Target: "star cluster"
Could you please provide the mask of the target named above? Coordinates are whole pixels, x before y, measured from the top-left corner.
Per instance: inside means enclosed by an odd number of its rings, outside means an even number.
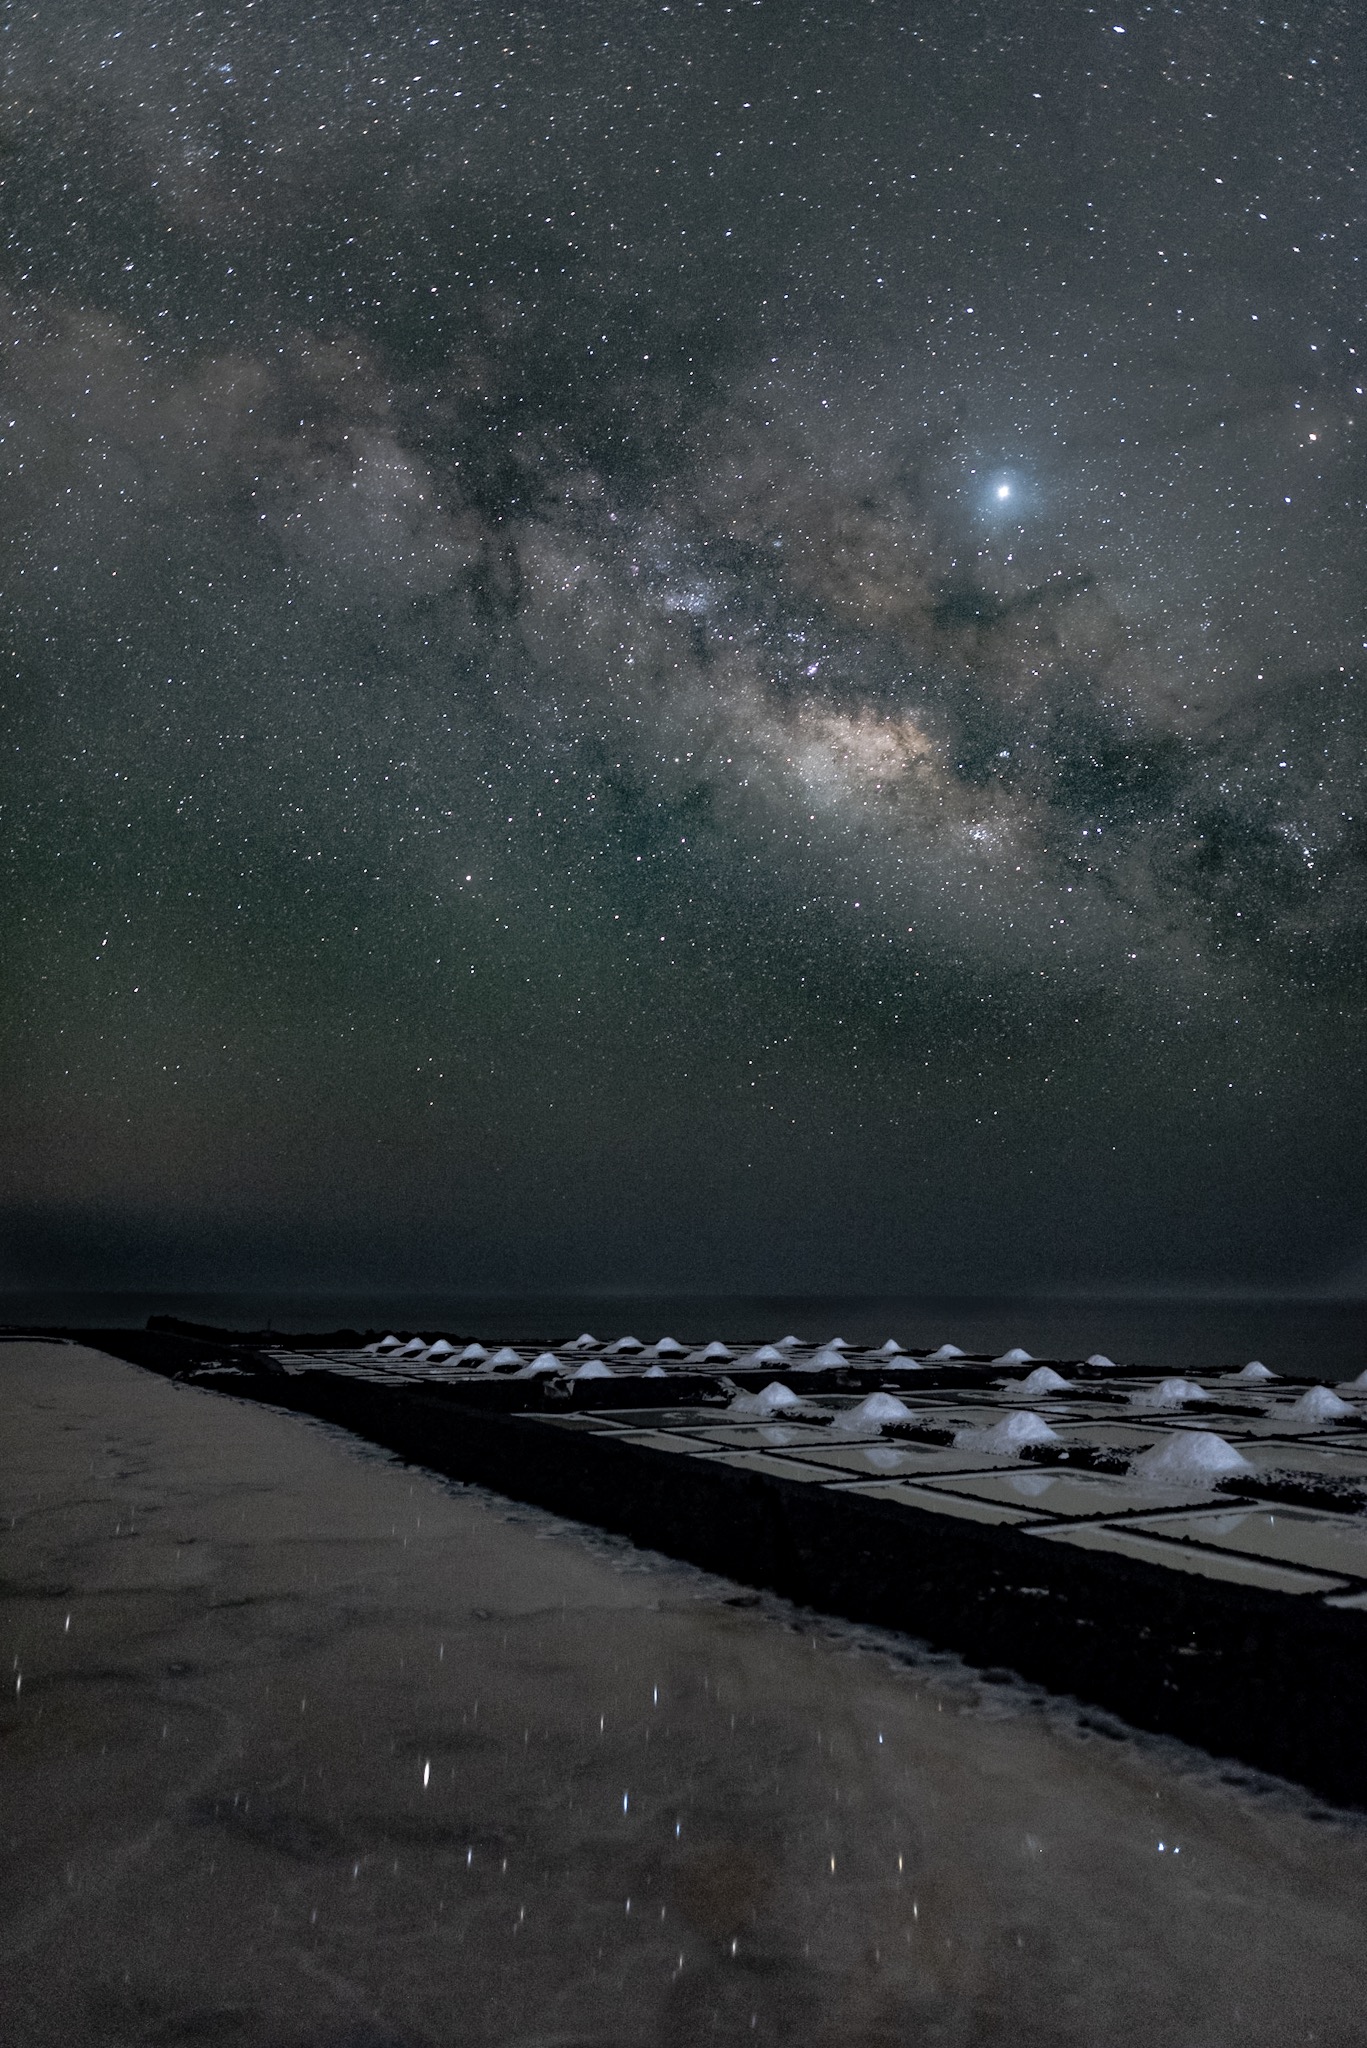
[[[1,144],[4,470],[7,1206],[19,1277],[230,1284],[233,1279],[872,1286],[1330,1280],[1360,1255],[1367,619],[1363,607],[1362,52],[1350,9],[1040,9],[1020,3],[820,11],[775,0],[533,10],[328,6],[296,21],[259,6],[59,5],[6,22]]]

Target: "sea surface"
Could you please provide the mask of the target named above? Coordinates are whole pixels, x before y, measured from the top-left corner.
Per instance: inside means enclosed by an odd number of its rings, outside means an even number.
[[[1172,1297],[798,1296],[602,1293],[490,1296],[456,1293],[261,1293],[0,1294],[0,1327],[141,1327],[150,1315],[168,1315],[244,1332],[408,1334],[505,1342],[556,1343],[589,1331],[605,1342],[630,1333],[649,1343],[666,1334],[684,1341],[771,1341],[790,1333],[815,1342],[841,1336],[854,1345],[892,1338],[911,1350],[951,1342],[968,1352],[998,1352],[1019,1345],[1040,1359],[1073,1360],[1098,1352],[1146,1370],[1213,1373],[1259,1359],[1279,1373],[1330,1382],[1367,1370],[1367,1301],[1241,1297],[1191,1299]]]

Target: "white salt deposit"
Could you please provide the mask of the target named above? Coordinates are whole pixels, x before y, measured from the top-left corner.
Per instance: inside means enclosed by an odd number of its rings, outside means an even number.
[[[825,1348],[842,1352],[847,1352],[852,1349],[851,1345],[841,1337],[835,1337],[829,1341]]]
[[[1089,1356],[1085,1362],[1091,1367],[1098,1369],[1115,1369],[1115,1362],[1106,1355],[1098,1352]]]
[[[772,1381],[757,1394],[738,1393],[729,1405],[728,1413],[739,1415],[767,1416],[789,1409],[800,1409],[803,1405],[799,1396],[781,1382]]]
[[[618,1339],[607,1347],[610,1354],[631,1355],[642,1352],[646,1348],[641,1341],[633,1336],[628,1335]]]
[[[439,1338],[428,1348],[427,1355],[428,1359],[435,1361],[445,1359],[454,1355],[454,1348],[449,1341],[443,1338]]]
[[[1367,1391],[1367,1369],[1351,1380],[1343,1383],[1346,1387],[1356,1391]]]
[[[569,1377],[573,1380],[605,1379],[616,1376],[611,1368],[600,1360],[589,1360],[577,1367]]]
[[[713,1340],[704,1347],[700,1355],[703,1362],[715,1362],[720,1363],[733,1361],[734,1353],[723,1343],[718,1340]]]
[[[1204,1402],[1213,1398],[1196,1383],[1177,1377],[1162,1379],[1155,1387],[1137,1389],[1130,1397],[1130,1407],[1142,1410],[1173,1410],[1193,1402]]]
[[[490,1357],[481,1369],[487,1371],[493,1371],[508,1367],[520,1367],[522,1361],[519,1353],[513,1348],[505,1346]]]
[[[828,1344],[814,1352],[801,1369],[810,1370],[826,1370],[841,1366],[845,1361],[844,1351],[835,1344]]]
[[[425,1340],[419,1337],[415,1337],[403,1345],[399,1353],[400,1357],[416,1357],[425,1352],[427,1348]]]
[[[904,1349],[897,1340],[890,1338],[880,1347],[881,1355],[888,1356],[904,1355]]]
[[[1230,1376],[1235,1382],[1256,1383],[1270,1381],[1278,1377],[1260,1361],[1255,1360],[1248,1363]]]
[[[400,1340],[390,1333],[380,1340],[364,1347],[366,1353],[372,1355],[386,1352],[400,1348]]]
[[[1296,1419],[1314,1423],[1348,1418],[1355,1415],[1356,1410],[1327,1387],[1321,1385],[1313,1387],[1292,1403],[1285,1412]]]
[[[784,1354],[776,1345],[766,1345],[760,1347],[739,1362],[744,1369],[757,1369],[783,1365],[787,1362]]]
[[[834,1429],[844,1432],[862,1432],[871,1426],[916,1420],[915,1414],[896,1396],[883,1392],[874,1392],[852,1408],[841,1412],[835,1419]]]
[[[1031,1362],[1032,1356],[1024,1348],[1014,1347],[1009,1349],[991,1362],[996,1366],[1006,1366],[1027,1363]]]
[[[658,1361],[649,1365],[642,1377],[661,1379],[669,1377],[666,1370]]]
[[[777,1341],[777,1349],[788,1350],[801,1347],[803,1340],[796,1336],[789,1334]]]
[[[1049,1366],[1038,1366],[1018,1383],[1017,1391],[1023,1396],[1031,1398],[1071,1390],[1071,1383]]]
[[[579,1352],[599,1349],[599,1341],[590,1333],[584,1332],[564,1348]]]
[[[1213,1485],[1217,1479],[1237,1473],[1250,1473],[1255,1469],[1233,1445],[1213,1432],[1202,1429],[1178,1429],[1164,1442],[1140,1454],[1130,1462],[1130,1476],[1161,1485]]]
[[[521,1377],[528,1377],[560,1371],[560,1361],[553,1352],[544,1351],[532,1360],[522,1371]]]
[[[1025,1446],[1037,1444],[1056,1444],[1063,1441],[1044,1419],[1032,1411],[1025,1410],[1014,1412],[1002,1421],[987,1428],[965,1429],[956,1433],[955,1445],[1000,1455],[1015,1455]]]
[[[686,1356],[686,1347],[677,1340],[666,1335],[658,1341],[653,1348],[655,1355],[659,1358],[681,1358]]]
[[[960,1348],[952,1344],[946,1343],[927,1355],[926,1363],[941,1362],[948,1362],[962,1358],[966,1355]]]

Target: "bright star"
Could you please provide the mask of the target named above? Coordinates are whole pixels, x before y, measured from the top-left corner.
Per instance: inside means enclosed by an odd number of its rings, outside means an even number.
[[[997,485],[995,494],[997,499],[1000,501],[1008,499],[1010,495],[1010,485],[1006,483]]]

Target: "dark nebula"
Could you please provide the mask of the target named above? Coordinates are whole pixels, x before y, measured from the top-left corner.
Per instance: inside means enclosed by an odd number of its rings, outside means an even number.
[[[898,1288],[1138,1285],[1352,1286],[1366,1270],[1363,978],[1367,960],[1363,44],[1355,8],[980,5],[596,4],[546,9],[53,4],[5,18],[0,140],[4,657],[4,1211],[9,1285]]]

